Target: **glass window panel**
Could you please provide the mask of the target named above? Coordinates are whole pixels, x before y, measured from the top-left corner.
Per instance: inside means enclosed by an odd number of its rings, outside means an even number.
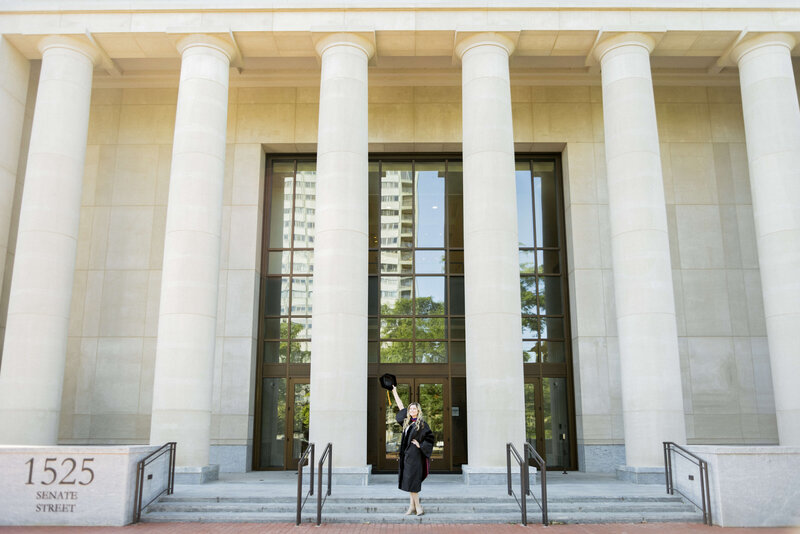
[[[538,247],[558,247],[558,216],[555,173],[554,163],[551,161],[534,163],[534,174],[533,183],[535,199],[536,227],[536,242]]]
[[[450,273],[455,274],[464,274],[464,255],[463,251],[459,250],[451,250],[449,253],[449,267]]]
[[[380,179],[379,171],[377,162],[370,162],[369,167],[368,189],[369,193],[369,248],[379,248],[380,208],[380,191],[379,187]]]
[[[535,274],[537,267],[536,251],[532,250],[520,250],[519,254],[520,274]]]
[[[416,342],[416,363],[447,363],[447,342]]]
[[[535,339],[539,337],[539,330],[541,327],[541,322],[540,317],[536,316],[522,316],[522,339]]]
[[[378,363],[379,344],[376,342],[368,342],[368,363]]]
[[[289,277],[268,277],[266,279],[265,302],[264,310],[266,315],[288,315],[289,311]]]
[[[388,339],[413,339],[413,318],[392,318],[388,317],[381,319],[381,338]]]
[[[380,359],[381,363],[413,363],[412,342],[404,342],[386,341],[380,343]]]
[[[523,363],[537,363],[537,348],[538,342],[523,341]]]
[[[293,269],[294,273],[313,273],[313,251],[295,251],[293,257]]]
[[[541,251],[537,251],[537,268],[539,274],[560,274],[561,272],[560,266],[559,251],[556,250],[552,251]]]
[[[520,276],[520,286],[521,308],[521,312],[524,314],[536,314],[538,311],[538,299],[536,291],[536,278],[533,276]]]
[[[376,251],[368,251],[368,274],[372,275],[374,274],[378,274],[379,268],[379,253]]]
[[[378,315],[380,308],[380,293],[379,278],[376,276],[369,276],[368,283],[368,315]]]
[[[289,338],[294,339],[311,339],[311,317],[291,317],[291,330],[289,334]]]
[[[450,339],[465,339],[465,320],[462,318],[452,318],[450,321]]]
[[[450,315],[465,315],[464,292],[464,281],[463,277],[457,276],[450,276],[449,281]]]
[[[260,468],[264,469],[272,467],[284,467],[284,458],[286,438],[285,434],[286,394],[286,378],[263,378],[262,382],[261,401],[261,423]]]
[[[380,270],[381,274],[410,274],[413,269],[413,253],[409,250],[380,250]]]
[[[378,340],[380,335],[379,323],[378,319],[374,317],[370,317],[368,320],[368,340]]]
[[[392,399],[392,403],[386,403],[385,423],[386,433],[385,437],[386,451],[386,457],[392,459],[398,458],[402,437],[402,427],[396,421],[396,407]],[[409,405],[411,397],[411,388],[409,384],[398,383],[397,386],[397,393],[405,407]]]
[[[548,467],[562,467],[567,465],[569,460],[567,399],[566,378],[542,378],[542,393],[545,448],[545,457]]]
[[[415,278],[416,312],[417,315],[441,315],[445,314],[445,277],[433,276],[421,276]]]
[[[279,252],[268,252],[268,274],[290,274],[291,251],[281,251]]]
[[[273,162],[272,183],[270,202],[269,248],[290,248],[291,244],[290,236],[292,215],[293,191],[294,163],[280,162]]]
[[[288,333],[288,318],[266,318],[264,321],[264,339],[284,339],[288,336],[282,334]]]
[[[413,183],[412,166],[410,162],[392,163],[382,163],[380,191],[380,246],[391,248],[413,248]]]
[[[311,349],[311,341],[293,341],[289,343],[290,353],[290,363],[310,363]]]
[[[286,353],[280,351],[280,343],[276,341],[268,341],[263,344],[263,349],[262,362],[267,364],[272,363],[286,363]]]
[[[415,167],[416,203],[416,247],[444,247],[445,214],[445,204],[444,199],[445,195],[444,162],[437,162],[433,163],[417,163]]]
[[[540,347],[541,361],[552,363],[565,363],[565,346],[564,342],[558,341],[540,341]]]
[[[536,451],[536,433],[535,422],[536,418],[535,401],[535,393],[536,385],[533,383],[524,383],[525,408],[526,430],[526,440]]]
[[[443,394],[444,388],[442,383],[421,383],[419,386],[419,402],[424,417],[427,421],[434,435],[434,445],[431,458],[443,458],[444,446],[444,398]]]
[[[562,308],[561,281],[560,277],[541,277],[538,279],[539,293],[538,303],[540,309],[539,314],[557,315],[563,313]]]
[[[415,253],[415,272],[423,274],[437,274],[445,272],[445,254],[444,250],[417,250]]]
[[[310,277],[292,277],[292,315],[312,315],[312,309],[313,279]]]
[[[309,163],[301,164],[299,163],[296,177],[295,192],[294,237],[293,242],[295,247],[313,247],[315,231],[315,202],[316,172],[309,168]]]
[[[531,186],[531,174],[529,166],[523,162],[519,162],[515,175],[516,176],[517,208],[518,230],[518,239],[520,247],[534,247],[533,230],[533,200]],[[520,164],[528,168],[520,169]]]
[[[461,162],[448,162],[447,167],[447,178],[446,182],[448,210],[448,245],[452,248],[463,248],[463,172]]]
[[[456,363],[465,363],[465,342],[450,342],[450,350],[451,362]]]
[[[447,339],[446,326],[446,318],[417,318],[415,331],[417,339]]]
[[[380,278],[380,300],[381,306],[380,311],[381,315],[413,315],[411,289],[413,278],[409,276],[384,276]]]
[[[309,443],[310,384],[294,384],[293,436],[292,444],[292,458],[299,459],[302,455]]]
[[[540,336],[541,338],[560,339],[564,339],[564,320],[560,317],[541,317],[541,329]]]

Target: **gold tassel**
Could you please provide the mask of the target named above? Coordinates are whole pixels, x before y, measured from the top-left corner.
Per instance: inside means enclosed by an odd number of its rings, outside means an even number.
[[[387,400],[390,407],[392,404],[391,397],[389,391],[387,390],[386,392],[387,396]]]

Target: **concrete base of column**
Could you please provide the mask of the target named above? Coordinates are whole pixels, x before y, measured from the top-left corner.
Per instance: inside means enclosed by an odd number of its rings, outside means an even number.
[[[370,481],[372,466],[368,465],[361,467],[349,467],[333,468],[332,479],[332,485],[365,486],[369,485]],[[306,464],[303,469],[303,486],[308,487],[308,477],[310,474],[309,468]],[[327,487],[327,463],[323,469],[323,488]],[[318,478],[318,466],[314,465],[314,487],[316,488]]]
[[[474,467],[464,464],[462,467],[462,476],[465,485],[471,485],[475,486],[484,485],[507,485],[507,469],[504,467]],[[519,477],[520,469],[518,464],[512,462],[512,488],[519,488]],[[536,474],[538,471],[536,467],[531,466],[529,469],[529,482],[532,487],[536,482]]]
[[[219,465],[214,464],[205,466],[184,466],[175,468],[175,484],[203,484],[207,482],[215,481],[219,479]]]
[[[665,467],[646,467],[624,466],[619,466],[616,470],[616,479],[631,482],[638,484],[665,484]]]

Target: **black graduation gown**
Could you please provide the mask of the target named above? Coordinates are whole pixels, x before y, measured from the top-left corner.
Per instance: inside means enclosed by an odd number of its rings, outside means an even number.
[[[431,457],[435,440],[434,435],[427,423],[423,421],[419,430],[415,429],[414,425],[410,425],[407,431],[403,433],[399,453],[399,489],[409,492],[420,492],[421,484],[426,475],[425,466],[426,459]],[[401,426],[408,411],[404,408],[397,413],[396,419]],[[411,442],[415,438],[420,445],[419,449]]]

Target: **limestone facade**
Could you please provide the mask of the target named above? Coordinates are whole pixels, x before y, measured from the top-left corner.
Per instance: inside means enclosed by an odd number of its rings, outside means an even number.
[[[61,444],[144,444],[150,441],[162,293],[171,175],[176,172],[175,140],[181,66],[180,41],[190,35],[205,35],[224,42],[230,58],[226,127],[213,126],[224,141],[216,310],[214,345],[208,349],[209,462],[228,472],[251,470],[266,162],[270,154],[311,153],[338,135],[363,136],[362,154],[464,152],[466,168],[469,105],[480,102],[468,83],[475,72],[461,73],[470,61],[455,48],[460,38],[482,32],[501,33],[507,41],[510,117],[498,118],[499,130],[509,126],[516,152],[558,152],[562,163],[578,468],[608,472],[625,463],[625,411],[623,383],[637,384],[637,368],[623,365],[614,268],[629,257],[616,244],[615,220],[631,222],[622,212],[611,213],[606,111],[601,46],[622,34],[647,34],[655,121],[649,133],[655,152],[645,166],[658,162],[663,192],[664,244],[657,250],[671,279],[672,300],[659,310],[673,308],[674,329],[654,327],[677,364],[668,378],[673,398],[682,401],[685,441],[691,444],[797,444],[799,394],[783,386],[776,396],[772,366],[794,370],[786,349],[800,342],[796,301],[780,294],[795,289],[783,274],[800,265],[796,220],[800,207],[797,156],[800,11],[788,1],[759,2],[745,10],[736,2],[707,2],[708,6],[668,9],[670,2],[643,0],[623,9],[584,1],[564,10],[557,1],[532,9],[511,1],[491,7],[469,0],[382,9],[374,1],[350,2],[346,9],[327,2],[274,2],[267,9],[239,0],[223,8],[200,0],[135,7],[136,1],[94,12],[82,2],[59,2],[60,12],[44,1],[0,4],[0,115],[4,116],[0,153],[0,248],[7,241],[1,308],[5,341],[0,370],[0,400],[18,386],[25,361],[11,332],[15,281],[25,200],[21,192],[32,167],[40,70],[46,72],[40,44],[46,36],[67,36],[97,54],[91,89],[80,201],[70,213],[77,218],[72,286],[60,288],[70,301],[65,332],[49,341],[62,344],[64,374],[56,441]],[[367,132],[354,121],[347,132],[322,131],[336,115],[320,115],[320,39],[337,32],[369,41],[366,102],[350,102],[366,113]],[[748,54],[747,43],[771,32],[782,44],[773,71],[740,73]],[[779,127],[786,133],[788,157],[769,159],[770,149],[757,137]],[[758,107],[771,100],[778,125],[752,122],[745,98]],[[765,312],[765,285],[758,259],[769,253],[776,283],[767,282],[773,312]],[[750,177],[773,165],[785,182],[761,185]],[[780,199],[784,213],[757,225],[753,208],[764,213]],[[776,398],[786,429],[782,434],[776,418]],[[635,155],[626,161],[626,170],[641,164]],[[490,63],[488,76],[503,77]],[[518,389],[518,376],[507,382]]]

